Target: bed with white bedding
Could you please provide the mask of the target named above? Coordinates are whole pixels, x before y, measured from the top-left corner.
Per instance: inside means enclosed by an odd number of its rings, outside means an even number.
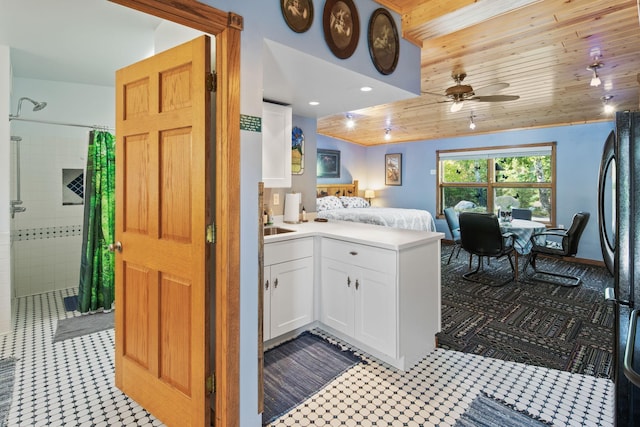
[[[431,231],[436,231],[434,219],[428,211],[416,209],[372,207],[365,199],[359,197],[345,196],[326,196],[317,198],[316,215],[321,218],[336,220],[359,222],[397,228],[414,230]]]

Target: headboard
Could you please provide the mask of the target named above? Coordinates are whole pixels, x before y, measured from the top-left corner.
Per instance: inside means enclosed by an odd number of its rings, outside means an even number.
[[[354,180],[352,184],[316,184],[316,197],[322,197],[331,195],[338,196],[358,196],[358,180]]]

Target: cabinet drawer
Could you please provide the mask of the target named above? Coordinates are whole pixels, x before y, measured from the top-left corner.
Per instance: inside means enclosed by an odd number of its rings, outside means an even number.
[[[396,252],[391,250],[353,243],[335,239],[323,238],[321,247],[322,257],[332,259],[372,270],[395,274],[396,258]]]
[[[313,256],[313,237],[302,238],[265,244],[264,247],[264,265],[266,266],[280,263],[292,260]]]

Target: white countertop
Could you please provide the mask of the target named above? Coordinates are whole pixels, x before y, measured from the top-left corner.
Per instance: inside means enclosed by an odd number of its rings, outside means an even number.
[[[441,240],[445,233],[401,229],[369,224],[344,221],[330,220],[326,222],[317,222],[310,220],[309,222],[296,224],[277,222],[267,227],[279,227],[295,231],[293,232],[273,235],[264,237],[265,244],[310,236],[319,236],[344,240],[356,243],[369,245],[394,250],[400,250]]]

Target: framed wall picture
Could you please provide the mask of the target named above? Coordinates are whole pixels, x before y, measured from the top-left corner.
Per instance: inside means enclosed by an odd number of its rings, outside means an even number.
[[[375,68],[382,74],[387,75],[393,73],[397,65],[399,57],[399,40],[397,28],[394,20],[389,11],[383,8],[378,8],[373,13],[369,21],[368,32],[368,42],[370,55]]]
[[[359,18],[357,10],[353,0],[326,0],[323,15],[323,25],[325,41],[330,49],[338,58],[345,59],[350,57],[356,49],[358,43],[360,27],[359,26]]]
[[[340,178],[340,151],[335,150],[317,149],[317,178]]]
[[[385,185],[394,185],[398,186],[402,185],[402,153],[396,153],[394,154],[386,154],[385,159]]]
[[[296,126],[292,127],[292,165],[291,170],[292,174],[296,175],[300,175],[304,173],[304,135],[302,129]]]
[[[314,12],[312,0],[280,0],[282,13],[285,21],[290,28],[297,33],[301,33],[305,32],[310,28],[313,21]]]

